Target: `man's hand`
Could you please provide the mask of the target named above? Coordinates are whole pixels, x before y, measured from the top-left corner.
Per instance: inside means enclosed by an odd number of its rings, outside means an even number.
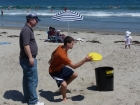
[[[34,64],[34,59],[33,58],[29,58],[29,62],[30,64],[28,65],[33,66]]]
[[[34,58],[32,57],[31,50],[29,45],[24,45],[24,49],[29,59],[29,65],[32,66],[34,65]]]

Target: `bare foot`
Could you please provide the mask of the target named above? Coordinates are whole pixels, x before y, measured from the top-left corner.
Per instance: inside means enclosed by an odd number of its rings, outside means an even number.
[[[67,102],[67,98],[65,98],[67,97],[63,98],[62,102]]]

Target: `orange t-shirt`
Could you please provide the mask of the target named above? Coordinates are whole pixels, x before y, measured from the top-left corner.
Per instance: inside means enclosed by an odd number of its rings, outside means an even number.
[[[50,75],[52,73],[61,71],[63,66],[65,66],[69,64],[71,64],[71,60],[68,58],[67,53],[62,47],[64,45],[61,45],[56,48],[56,49],[52,54],[52,59],[50,63],[49,71]]]

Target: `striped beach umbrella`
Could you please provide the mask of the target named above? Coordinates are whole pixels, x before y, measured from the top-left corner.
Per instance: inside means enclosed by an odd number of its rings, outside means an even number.
[[[75,11],[65,10],[67,11],[62,11],[57,13],[56,15],[51,18],[54,20],[61,21],[68,22],[68,36],[69,34],[69,22],[78,21],[79,21],[83,20],[83,16],[82,16],[78,13]]]

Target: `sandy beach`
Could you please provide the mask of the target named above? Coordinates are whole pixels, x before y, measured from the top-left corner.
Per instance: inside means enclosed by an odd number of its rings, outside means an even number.
[[[46,30],[37,29],[39,30],[34,30],[34,32],[39,49],[37,57],[38,63],[38,69],[39,83],[37,89],[38,94],[40,102],[45,102],[45,105],[140,105],[140,63],[139,65],[140,60],[139,55],[140,57],[140,35],[132,33],[132,37],[134,42],[131,45],[131,49],[125,49],[123,39],[124,41],[124,37],[125,31],[124,33],[100,32],[70,32],[70,36],[76,39],[80,38],[84,40],[83,42],[78,41],[75,45],[73,49],[68,52],[68,54],[73,63],[76,63],[84,58],[88,53],[92,52],[96,52],[100,53],[104,58],[100,61],[93,61],[86,63],[80,67],[74,70],[78,73],[78,78],[71,83],[68,87],[71,93],[67,93],[68,99],[67,103],[61,103],[62,97],[58,91],[58,88],[55,82],[50,76],[48,72],[48,68],[49,66],[48,61],[50,58],[52,52],[56,47],[63,43],[54,43],[45,41],[47,37]],[[12,44],[4,44],[0,45],[0,87],[0,105],[26,105],[21,102],[23,97],[22,86],[22,69],[19,64],[19,37],[20,29],[4,28],[0,28],[0,42],[9,42]],[[114,68],[114,91],[104,91],[104,92],[96,90],[95,68],[103,66],[109,66]],[[63,33],[67,35],[67,32],[61,32]]]

